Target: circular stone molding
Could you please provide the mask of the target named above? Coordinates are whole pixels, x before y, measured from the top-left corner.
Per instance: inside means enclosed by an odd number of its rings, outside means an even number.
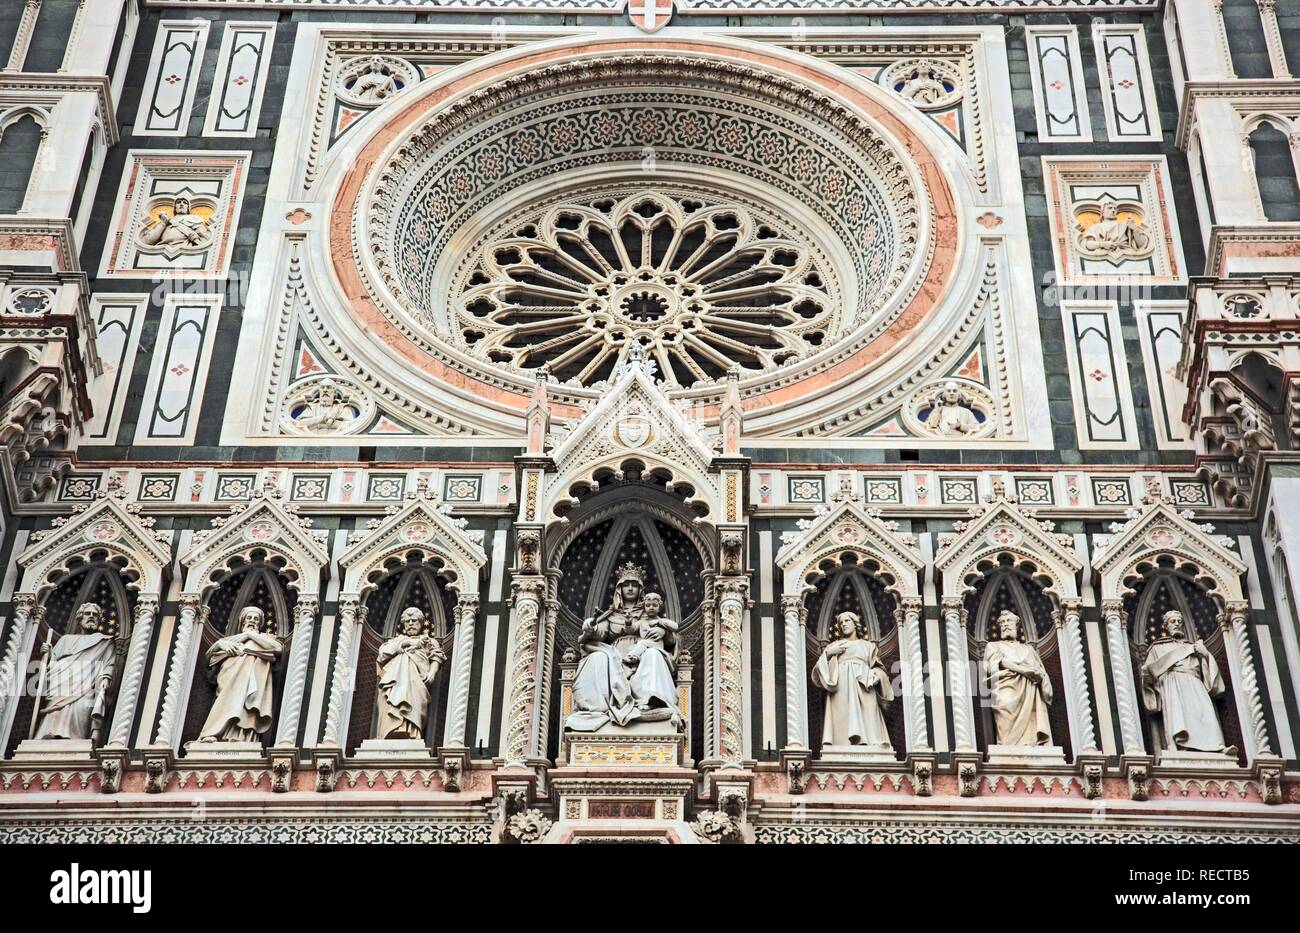
[[[639,343],[667,386],[711,417],[729,369],[739,368],[746,409],[787,413],[789,405],[872,375],[882,362],[901,367],[899,349],[948,296],[962,243],[952,179],[931,149],[941,138],[894,93],[782,52],[724,40],[616,39],[574,44],[559,43],[490,57],[475,71],[412,87],[333,180],[335,196],[324,252],[359,331],[400,365],[414,396],[423,377],[433,397],[446,390],[471,401],[467,416],[489,419],[523,411],[539,370],[547,368],[555,404],[576,406],[599,396],[614,367]],[[358,346],[356,374],[380,391],[379,357]],[[945,95],[961,95],[960,75],[937,75]],[[899,80],[924,83],[915,68]]]

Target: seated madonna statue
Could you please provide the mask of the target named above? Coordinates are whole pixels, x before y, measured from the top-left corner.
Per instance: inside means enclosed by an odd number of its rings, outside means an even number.
[[[657,593],[644,593],[644,570],[627,563],[619,570],[610,607],[595,617],[585,620],[578,640],[582,653],[572,687],[572,711],[565,721],[565,729],[578,732],[592,732],[626,727],[635,722],[670,722],[675,730],[682,723],[677,707],[677,691],[673,672],[678,623],[661,615],[663,600]]]

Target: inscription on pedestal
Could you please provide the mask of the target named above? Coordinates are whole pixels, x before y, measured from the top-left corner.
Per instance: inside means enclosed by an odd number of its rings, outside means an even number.
[[[592,819],[655,819],[655,800],[591,800],[588,805],[588,816]]]

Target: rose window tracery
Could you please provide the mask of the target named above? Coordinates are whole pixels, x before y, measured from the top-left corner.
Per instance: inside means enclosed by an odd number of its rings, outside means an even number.
[[[684,191],[645,192],[643,188],[565,200],[501,229],[480,248],[453,293],[456,326],[469,353],[485,361],[530,371],[545,366],[557,380],[583,386],[604,380],[638,343],[666,383],[685,387],[721,379],[733,365],[745,371],[767,371],[809,355],[840,327],[838,281],[813,243],[759,208]]]

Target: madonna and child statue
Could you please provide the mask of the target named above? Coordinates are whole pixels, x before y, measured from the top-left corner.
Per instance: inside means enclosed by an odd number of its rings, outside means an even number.
[[[581,655],[572,685],[572,709],[563,727],[570,732],[589,733],[639,729],[640,723],[662,723],[665,730],[681,728],[674,671],[679,623],[663,616],[663,599],[659,594],[645,591],[645,570],[629,563],[618,569],[610,607],[584,621],[578,640]]]

